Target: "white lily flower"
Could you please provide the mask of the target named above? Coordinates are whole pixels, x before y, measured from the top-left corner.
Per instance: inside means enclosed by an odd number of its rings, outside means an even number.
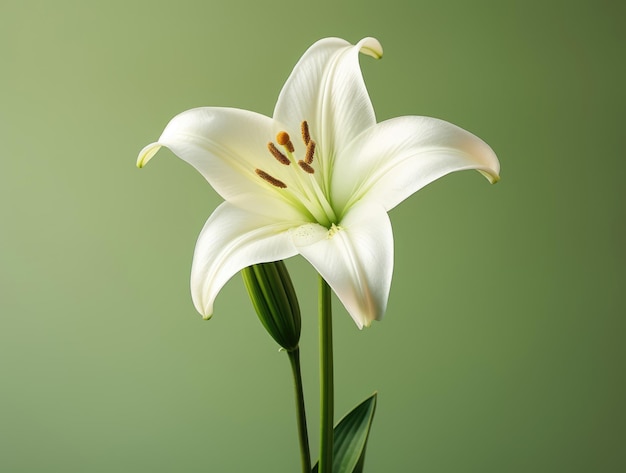
[[[453,171],[476,169],[494,183],[499,179],[499,162],[491,148],[476,136],[450,123],[429,117],[405,116],[378,123],[361,74],[358,58],[360,52],[376,58],[382,57],[382,47],[375,38],[366,38],[354,45],[337,38],[326,38],[313,44],[298,62],[280,93],[272,118],[246,110],[213,107],[197,108],[182,113],[170,121],[158,141],[147,146],[140,152],[137,165],[142,168],[163,145],[197,169],[225,200],[208,219],[197,241],[191,275],[191,292],[196,309],[206,318],[211,318],[215,297],[227,281],[245,267],[259,263],[281,260],[299,254],[309,261],[332,288],[360,329],[383,317],[386,308],[393,270],[393,235],[387,212],[425,185]]]

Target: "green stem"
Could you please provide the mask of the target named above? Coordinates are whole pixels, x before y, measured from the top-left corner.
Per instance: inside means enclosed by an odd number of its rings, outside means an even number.
[[[294,382],[294,387],[296,400],[297,420],[301,455],[302,473],[311,473],[311,463],[307,427],[304,399],[300,360],[299,347],[294,350],[287,353],[291,364]]]
[[[320,450],[319,473],[332,473],[333,453],[333,431],[334,409],[333,364],[332,329],[331,289],[324,279],[320,276],[319,295],[319,318],[320,340],[320,380],[321,410],[320,433]]]

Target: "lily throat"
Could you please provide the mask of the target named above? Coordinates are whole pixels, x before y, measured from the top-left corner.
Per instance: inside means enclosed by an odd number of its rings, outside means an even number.
[[[305,120],[301,124],[301,135],[304,146],[303,160],[295,157],[296,149],[287,131],[280,131],[276,136],[277,145],[273,142],[267,143],[267,148],[271,156],[281,165],[277,169],[274,163],[274,168],[278,173],[271,174],[262,169],[255,169],[256,175],[270,185],[285,199],[308,215],[311,221],[329,228],[339,223],[337,216],[330,202],[327,194],[320,185],[316,176],[315,162],[316,142],[311,138],[308,124]]]

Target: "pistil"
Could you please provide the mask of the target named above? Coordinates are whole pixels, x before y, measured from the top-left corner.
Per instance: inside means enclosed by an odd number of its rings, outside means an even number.
[[[260,169],[254,170],[258,176],[273,186],[285,190],[284,196],[296,205],[305,207],[315,221],[329,228],[338,220],[325,194],[320,187],[315,176],[315,170],[313,166],[314,156],[316,149],[316,143],[311,138],[308,123],[304,120],[301,124],[302,139],[306,147],[304,159],[299,160],[294,156],[295,148],[287,131],[280,131],[276,136],[276,141],[282,150],[277,147],[273,142],[269,142],[267,146],[269,153],[282,165],[288,166],[293,163],[294,165],[288,172],[294,179],[285,182]]]
[[[279,145],[284,146],[289,153],[294,153],[295,149],[292,142],[291,141],[288,133],[284,131],[282,131],[278,133],[276,138]]]

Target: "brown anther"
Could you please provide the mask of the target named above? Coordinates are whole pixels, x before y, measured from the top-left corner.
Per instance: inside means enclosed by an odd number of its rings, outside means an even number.
[[[310,136],[309,132],[308,123],[304,120],[301,124],[301,131],[303,140],[306,146],[307,145],[308,145],[310,141]]]
[[[267,182],[271,184],[276,187],[284,189],[285,188],[287,188],[287,185],[283,182],[275,178],[264,171],[259,169],[256,169],[255,171],[257,175]]]
[[[299,160],[298,163],[299,166],[306,172],[310,174],[314,174],[315,171],[314,168],[304,161],[303,160]]]
[[[275,158],[277,160],[282,164],[284,165],[288,165],[290,164],[290,160],[271,142],[269,142],[267,146],[270,152]]]
[[[304,160],[308,165],[312,164],[314,156],[316,146],[314,141],[310,140],[307,145],[305,158]]]

